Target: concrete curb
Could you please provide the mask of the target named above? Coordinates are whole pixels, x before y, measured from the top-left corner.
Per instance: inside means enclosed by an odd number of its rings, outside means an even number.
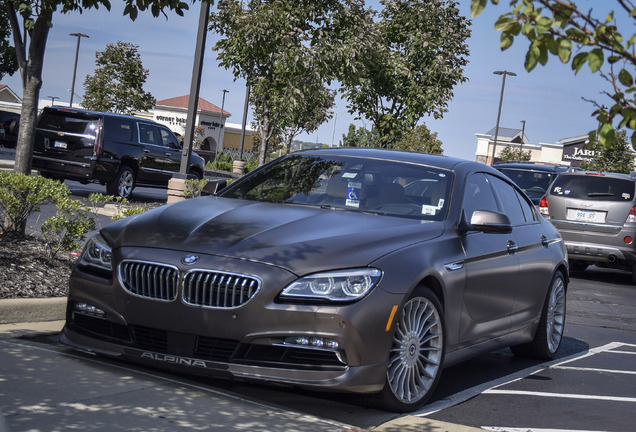
[[[67,297],[55,297],[53,298],[15,299],[6,299],[0,300],[0,324],[25,323],[64,320],[65,318]]]

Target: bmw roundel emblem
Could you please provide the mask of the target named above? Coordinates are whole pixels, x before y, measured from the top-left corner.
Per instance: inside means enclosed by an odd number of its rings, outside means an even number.
[[[181,259],[183,264],[187,265],[191,265],[199,261],[199,257],[195,255],[189,255]]]

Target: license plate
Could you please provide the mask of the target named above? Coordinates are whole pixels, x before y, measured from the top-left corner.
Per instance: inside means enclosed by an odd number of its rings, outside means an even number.
[[[606,218],[607,212],[603,211],[588,210],[580,209],[567,209],[567,219],[570,220],[581,222],[604,223]]]
[[[54,144],[54,148],[68,149],[67,148],[68,144],[66,142],[60,141],[55,141]]]

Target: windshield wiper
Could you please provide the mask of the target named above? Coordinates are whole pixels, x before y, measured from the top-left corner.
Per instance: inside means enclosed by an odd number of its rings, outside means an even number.
[[[604,192],[592,192],[587,194],[589,198],[590,197],[614,197],[615,195],[614,193]]]

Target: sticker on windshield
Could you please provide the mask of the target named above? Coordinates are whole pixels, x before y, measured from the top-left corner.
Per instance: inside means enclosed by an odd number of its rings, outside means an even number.
[[[428,205],[422,205],[422,214],[425,215],[434,216],[436,213],[438,209],[436,206]]]
[[[358,173],[356,172],[347,172],[343,174],[342,177],[345,178],[351,179],[356,177]]]
[[[352,207],[359,208],[360,202],[361,186],[363,185],[359,182],[349,182],[348,185],[347,197],[346,202],[346,206]]]

